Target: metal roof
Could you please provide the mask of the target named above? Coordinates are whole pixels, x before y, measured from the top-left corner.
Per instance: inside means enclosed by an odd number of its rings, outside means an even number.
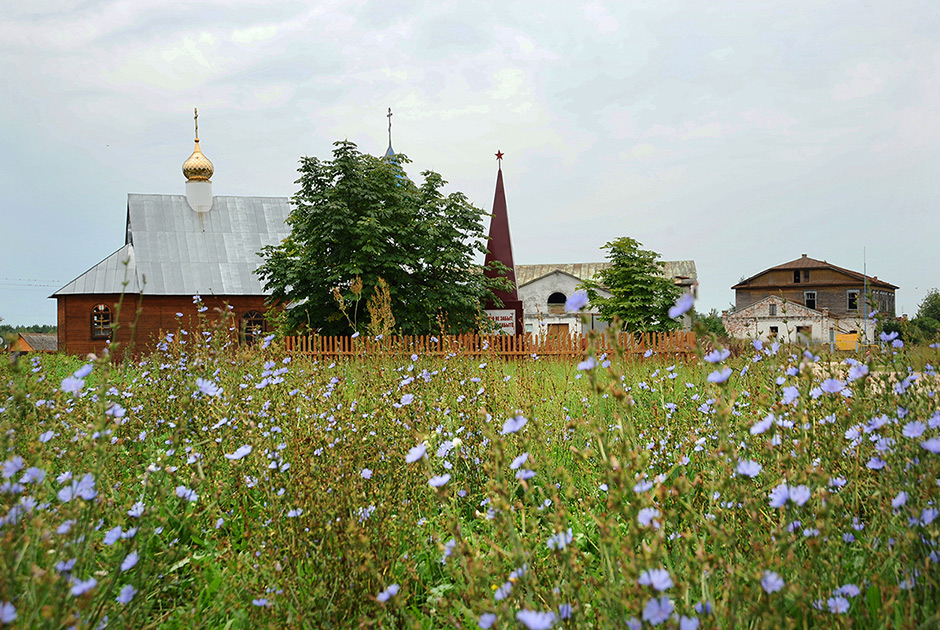
[[[263,260],[257,255],[264,246],[280,243],[291,232],[286,220],[290,212],[289,199],[281,197],[249,197],[215,196],[211,211],[203,213],[192,211],[184,195],[153,195],[129,194],[127,210],[127,233],[125,246],[54,294],[142,292],[147,295],[264,295],[262,283],[254,273]],[[123,286],[126,268],[129,278],[128,286]]]
[[[517,283],[520,287],[555,272],[562,272],[583,281],[596,276],[600,271],[609,267],[611,263],[607,262],[591,262],[589,263],[549,264],[529,265],[515,265],[515,270]],[[670,278],[680,278],[684,281],[679,284],[686,285],[693,285],[697,283],[697,273],[694,261],[689,260],[681,261],[663,261],[663,276]]]
[[[766,269],[742,281],[731,287],[733,289],[747,288],[753,280],[771,271],[803,269],[832,269],[860,282],[864,282],[866,277],[864,274],[834,265],[824,260],[822,261],[808,257],[805,253],[800,258]],[[874,287],[885,288],[895,290],[900,287],[868,275],[867,282]],[[846,282],[833,281],[822,283],[814,281],[808,284],[842,286]],[[763,288],[782,286],[791,286],[791,283],[763,284],[757,286]]]

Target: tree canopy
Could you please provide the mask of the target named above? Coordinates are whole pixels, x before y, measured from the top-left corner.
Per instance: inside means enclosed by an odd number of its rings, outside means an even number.
[[[629,237],[621,237],[605,244],[602,248],[608,250],[607,258],[612,264],[581,285],[587,290],[591,303],[597,307],[603,319],[610,321],[615,317],[620,318],[626,331],[665,331],[678,327],[679,323],[668,316],[668,312],[682,293],[682,289],[663,275],[663,265],[656,252],[642,249],[642,244]],[[601,290],[609,292],[612,296],[608,298],[600,295]]]
[[[388,325],[390,309],[397,330],[405,334],[423,334],[441,330],[439,316],[450,332],[476,329],[482,302],[491,296],[492,281],[485,277],[472,258],[485,252],[484,213],[459,192],[443,195],[444,178],[432,171],[425,171],[420,186],[408,178],[402,167],[410,161],[402,154],[383,159],[361,153],[353,142],[346,140],[334,143],[333,159],[322,161],[314,157],[300,158],[298,190],[291,200],[290,235],[280,244],[263,248],[264,261],[257,272],[274,302],[288,305],[286,320],[289,329],[307,328],[327,335],[369,331],[370,313],[383,312],[381,325]],[[374,302],[365,303],[376,296],[387,301],[384,308]]]

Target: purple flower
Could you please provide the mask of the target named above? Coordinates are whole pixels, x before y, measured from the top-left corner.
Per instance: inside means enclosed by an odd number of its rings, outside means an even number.
[[[902,434],[904,436],[912,439],[920,437],[926,430],[926,425],[920,421],[910,421],[903,427]]]
[[[820,388],[824,393],[835,394],[840,392],[845,388],[844,384],[841,380],[833,378],[827,378],[820,384]]]
[[[510,465],[510,468],[514,470],[522,466],[527,460],[530,455],[526,452],[525,452],[515,458]]]
[[[94,588],[97,584],[97,580],[93,577],[86,580],[73,580],[70,592],[72,595],[77,597],[82,595]]]
[[[761,579],[761,585],[765,592],[769,594],[779,591],[785,586],[785,582],[776,572],[765,570]]]
[[[231,460],[238,460],[246,456],[252,452],[252,446],[248,445],[243,445],[230,454],[228,453],[224,454],[224,458]]]
[[[845,598],[841,596],[838,596],[827,599],[827,604],[829,611],[835,614],[842,614],[848,611],[849,607],[849,601]]]
[[[137,589],[133,586],[129,584],[123,586],[119,594],[116,599],[117,602],[123,605],[128,604],[133,598],[137,592]]]
[[[647,621],[652,625],[656,626],[667,620],[671,615],[674,610],[674,606],[671,600],[668,596],[664,595],[657,599],[655,598],[649,600],[645,605],[642,616],[643,620]]]
[[[399,584],[395,583],[390,585],[376,596],[377,601],[382,602],[388,601],[391,597],[395,596],[399,592],[400,588]]]
[[[106,532],[103,541],[105,545],[110,546],[116,542],[121,539],[122,530],[121,526],[117,526]]]
[[[49,430],[41,434],[39,438],[40,443],[46,443],[50,441],[55,435],[53,431]]]
[[[9,624],[16,620],[17,614],[15,606],[10,602],[5,601],[0,603],[0,623]]]
[[[497,619],[497,615],[493,613],[488,612],[481,615],[478,621],[478,627],[483,630],[488,630],[495,623]]]
[[[796,400],[799,396],[799,390],[794,386],[790,386],[783,389],[783,396],[782,400],[783,404],[790,404]]]
[[[432,487],[437,488],[441,487],[447,483],[451,478],[451,474],[442,474],[444,475],[435,476],[430,479],[428,483]]]
[[[649,586],[658,591],[663,591],[671,588],[674,584],[667,570],[663,569],[652,569],[641,572],[638,581],[638,585]]]
[[[762,420],[757,422],[751,427],[750,432],[751,435],[756,435],[761,434],[767,431],[772,425],[776,417],[771,413]]]
[[[925,449],[932,453],[936,454],[940,453],[940,438],[934,437],[923,442],[922,441],[920,445]]]
[[[175,492],[177,497],[185,499],[190,502],[195,502],[198,500],[198,496],[196,492],[181,485],[176,488]]]
[[[653,526],[654,529],[658,529],[659,523],[655,519],[661,515],[661,512],[657,508],[647,507],[649,508],[644,508],[639,511],[637,519],[639,524],[644,527]]]
[[[123,560],[120,566],[121,571],[124,572],[128,571],[136,565],[138,561],[138,551],[131,551]]]
[[[199,390],[206,396],[216,396],[222,393],[223,390],[216,385],[213,381],[200,378],[196,378],[196,384]]]
[[[565,549],[573,540],[573,532],[571,528],[568,528],[567,531],[559,532],[549,537],[549,538],[546,544],[550,549],[561,550]]]
[[[860,364],[850,367],[847,379],[849,383],[862,378],[869,374],[869,369],[867,365],[863,364]]]
[[[675,319],[683,315],[691,309],[694,304],[695,298],[691,293],[683,293],[669,310],[668,315],[671,319]]]
[[[521,469],[516,472],[515,476],[517,479],[522,481],[530,479],[536,475],[535,471],[528,469]]]
[[[893,508],[898,509],[907,503],[908,495],[905,491],[900,491],[893,500],[891,504]]]
[[[371,469],[365,468],[360,473],[361,477],[368,480],[372,478],[373,473]]]
[[[252,600],[252,605],[259,607],[266,607],[270,605],[269,599],[265,598],[257,598]]]
[[[84,386],[84,380],[73,376],[69,376],[62,380],[60,385],[61,391],[68,393],[78,393]]]
[[[697,617],[688,617],[684,615],[680,617],[679,630],[696,630],[699,628],[700,622]]]
[[[564,603],[559,606],[559,617],[562,619],[570,619],[573,611],[572,605],[569,603]]]
[[[769,496],[769,506],[775,508],[780,508],[784,506],[789,498],[789,488],[785,482],[780,484],[770,491]]]
[[[424,457],[426,453],[427,449],[427,443],[422,443],[410,449],[405,459],[407,463],[413,463]]]
[[[737,473],[751,478],[755,477],[762,471],[762,464],[752,460],[739,460],[738,464],[736,468]]]
[[[547,630],[553,626],[556,621],[556,617],[555,613],[550,611],[544,612],[533,611],[522,609],[516,615],[516,620],[524,625],[529,630]]]
[[[496,601],[500,601],[506,598],[511,592],[513,586],[512,582],[508,581],[502,584],[494,593],[494,598]]]
[[[584,361],[578,363],[577,368],[580,371],[585,371],[594,369],[597,365],[596,359],[592,356],[588,356]]]
[[[708,353],[703,357],[706,362],[711,363],[719,363],[727,359],[730,355],[730,350],[725,348],[726,349],[716,349]]]
[[[811,490],[805,484],[789,488],[789,499],[800,507],[808,501],[811,496]]]
[[[589,301],[588,295],[585,290],[576,290],[571,296],[567,298],[565,305],[565,310],[568,312],[576,312],[588,305]]]
[[[898,338],[899,333],[895,331],[896,332],[882,332],[879,336],[882,341],[886,342],[890,342]]]
[[[520,414],[514,418],[508,419],[504,424],[500,435],[504,435],[517,432],[523,428],[527,424],[528,420]]]
[[[5,479],[10,479],[25,467],[25,462],[22,457],[15,455],[3,463],[2,470],[2,477]]]
[[[726,367],[722,369],[714,371],[708,375],[707,380],[708,382],[717,383],[724,383],[732,375],[733,371],[731,367]]]
[[[412,403],[414,398],[414,394],[406,393],[401,397],[400,406],[408,405]]]
[[[74,481],[69,485],[62,488],[58,491],[58,496],[61,501],[67,503],[77,496],[85,500],[91,500],[97,496],[94,478],[89,472],[80,481]]]
[[[142,502],[136,502],[131,509],[127,511],[128,515],[134,518],[138,518],[144,513],[145,507]]]

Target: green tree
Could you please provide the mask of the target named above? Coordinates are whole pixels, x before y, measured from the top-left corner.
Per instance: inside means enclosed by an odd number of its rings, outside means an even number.
[[[676,302],[683,290],[663,274],[663,265],[659,260],[659,254],[641,248],[642,244],[629,237],[621,237],[605,244],[602,249],[610,250],[607,257],[611,264],[581,286],[587,290],[592,305],[597,306],[603,319],[609,321],[616,317],[622,321],[625,331],[665,331],[678,327],[679,323],[668,316],[668,311]],[[599,295],[602,290],[610,293],[612,297],[606,298]]]
[[[940,291],[933,287],[926,295],[920,305],[914,322],[927,340],[932,339],[940,333]]]
[[[730,338],[723,324],[721,316],[715,308],[712,308],[707,315],[703,315],[693,310],[692,312],[693,328],[696,324],[700,323],[706,333],[711,333],[720,338]]]
[[[480,267],[471,263],[475,255],[485,253],[484,212],[471,204],[460,191],[445,195],[440,191],[446,183],[439,174],[425,170],[421,186],[409,179],[402,168],[409,160],[401,153],[387,160],[360,153],[354,143],[347,140],[334,143],[333,160],[302,157],[299,169],[299,189],[292,198],[291,233],[282,243],[262,249],[264,261],[257,272],[274,302],[287,305],[286,324],[289,329],[308,328],[326,334],[344,334],[368,330],[370,311],[365,306],[382,280],[387,283],[390,306],[398,330],[406,334],[423,334],[439,330],[443,320],[450,331],[464,331],[476,328],[482,302],[491,296],[493,282],[484,276]]]

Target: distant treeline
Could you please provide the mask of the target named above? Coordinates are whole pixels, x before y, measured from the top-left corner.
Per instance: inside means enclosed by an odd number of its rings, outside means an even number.
[[[57,325],[38,325],[17,326],[2,324],[0,324],[0,335],[7,333],[57,333]]]

